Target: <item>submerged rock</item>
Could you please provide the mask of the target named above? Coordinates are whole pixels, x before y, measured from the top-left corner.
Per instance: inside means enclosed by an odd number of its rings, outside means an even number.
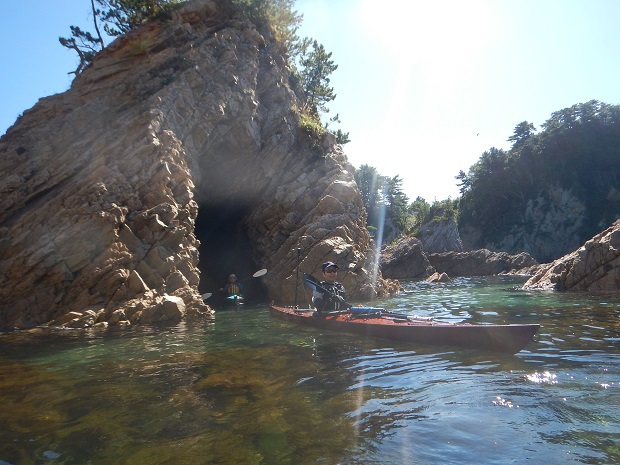
[[[426,282],[433,283],[446,283],[451,281],[451,278],[445,273],[438,273],[436,272],[426,279]]]

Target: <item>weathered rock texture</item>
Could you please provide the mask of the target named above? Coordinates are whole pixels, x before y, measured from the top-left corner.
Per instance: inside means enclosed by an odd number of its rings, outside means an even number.
[[[424,252],[421,241],[413,237],[402,237],[396,244],[385,247],[381,253],[381,269],[383,277],[398,279],[405,279],[422,280],[431,276],[435,271]]]
[[[484,276],[508,272],[538,265],[536,261],[526,253],[511,255],[504,252],[493,252],[483,249],[467,252],[426,253],[421,241],[412,237],[403,237],[395,244],[384,248],[381,253],[381,269],[383,277],[398,279],[426,280],[432,277],[432,281],[444,280],[449,277]]]
[[[417,237],[422,242],[425,253],[440,253],[453,251],[456,252],[463,252],[463,245],[455,219],[451,218],[449,219],[437,220],[424,224],[420,227],[420,231]]]
[[[560,258],[549,264],[540,265],[536,273],[524,284],[523,288],[531,290],[584,291],[620,291],[620,219],[609,228],[594,237],[577,250]]]
[[[451,252],[431,254],[427,255],[430,263],[438,273],[447,273],[450,277],[483,276],[498,274],[516,269],[520,269],[538,264],[533,258],[526,253],[522,253],[515,255],[510,255],[504,252],[493,252],[483,249],[468,252]]]
[[[191,2],[164,23],[154,22],[114,41],[75,81],[68,92],[43,99],[20,118],[0,141],[0,327],[24,327],[48,323],[80,326],[176,320],[209,311],[200,298],[197,241],[193,225],[200,204],[244,204],[251,213],[243,220],[252,240],[256,265],[271,270],[263,279],[273,300],[289,303],[295,291],[296,248],[301,248],[302,271],[316,272],[321,262],[331,258],[347,271],[341,278],[353,296],[369,298],[395,287],[380,278],[372,281],[372,253],[361,199],[353,178],[353,169],[330,135],[317,142],[299,129],[298,100],[287,84],[289,73],[279,45],[249,23],[228,17],[217,1]]]

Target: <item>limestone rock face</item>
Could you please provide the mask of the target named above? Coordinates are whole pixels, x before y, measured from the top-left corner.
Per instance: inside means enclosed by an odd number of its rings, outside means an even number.
[[[469,252],[451,252],[432,254],[428,254],[429,261],[438,273],[447,273],[450,277],[483,276],[498,274],[516,269],[521,269],[538,264],[535,260],[526,253],[522,253],[515,255],[510,255],[504,252],[492,252],[486,249],[480,249]]]
[[[588,241],[581,247],[575,251],[560,258],[549,264],[541,265],[535,274],[522,287],[529,290],[588,291],[620,291],[620,219],[610,227]]]
[[[421,280],[430,277],[435,271],[424,252],[421,241],[413,237],[404,237],[395,244],[384,248],[381,255],[381,269],[383,277],[398,279],[414,279]]]
[[[251,212],[245,223],[252,241],[255,264],[271,269],[264,282],[272,299],[288,304],[295,291],[296,250],[300,248],[304,271],[315,271],[326,258],[338,262],[346,271],[342,277],[351,296],[370,297],[390,291],[395,285],[372,273],[372,254],[361,198],[353,180],[353,169],[329,134],[317,142],[300,130],[297,98],[288,85],[289,73],[279,45],[247,22],[230,17],[217,1],[202,0],[187,4],[166,21],[150,23],[116,40],[79,76],[67,92],[42,99],[10,128],[0,141],[0,327],[27,327],[43,324],[82,326],[170,321],[210,312],[199,296],[198,242],[194,228],[199,206],[216,204],[243,205]]]

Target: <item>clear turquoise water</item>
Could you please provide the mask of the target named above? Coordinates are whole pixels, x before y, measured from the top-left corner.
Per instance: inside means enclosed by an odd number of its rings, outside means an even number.
[[[438,320],[483,323],[537,322],[543,325],[534,342],[516,356],[440,347],[421,346],[303,328],[270,317],[267,306],[249,306],[217,313],[213,322],[107,332],[39,331],[0,334],[0,465],[59,464],[447,464],[463,463],[488,464],[620,464],[620,295],[530,293],[516,290],[522,279],[514,277],[458,279],[447,285],[406,284],[407,293],[377,304],[391,309],[433,317]]]

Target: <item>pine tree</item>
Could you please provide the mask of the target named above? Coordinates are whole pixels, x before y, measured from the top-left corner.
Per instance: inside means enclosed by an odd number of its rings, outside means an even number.
[[[311,112],[317,115],[321,112],[328,114],[329,110],[325,104],[337,98],[333,88],[329,86],[330,82],[330,76],[338,67],[331,59],[332,53],[327,53],[323,45],[322,45],[315,40],[311,42],[312,49],[301,58],[300,63],[302,67],[301,73],[302,86],[307,98],[306,105]]]
[[[104,31],[110,36],[114,37],[128,32],[137,26],[156,17],[160,14],[167,12],[173,5],[184,2],[186,0],[96,0],[101,9],[96,8],[95,0],[90,0],[96,36],[76,26],[70,26],[72,36],[64,38],[59,36],[59,41],[63,46],[73,50],[77,53],[80,61],[76,70],[70,73],[80,74],[105,45],[98,25],[102,22]]]

